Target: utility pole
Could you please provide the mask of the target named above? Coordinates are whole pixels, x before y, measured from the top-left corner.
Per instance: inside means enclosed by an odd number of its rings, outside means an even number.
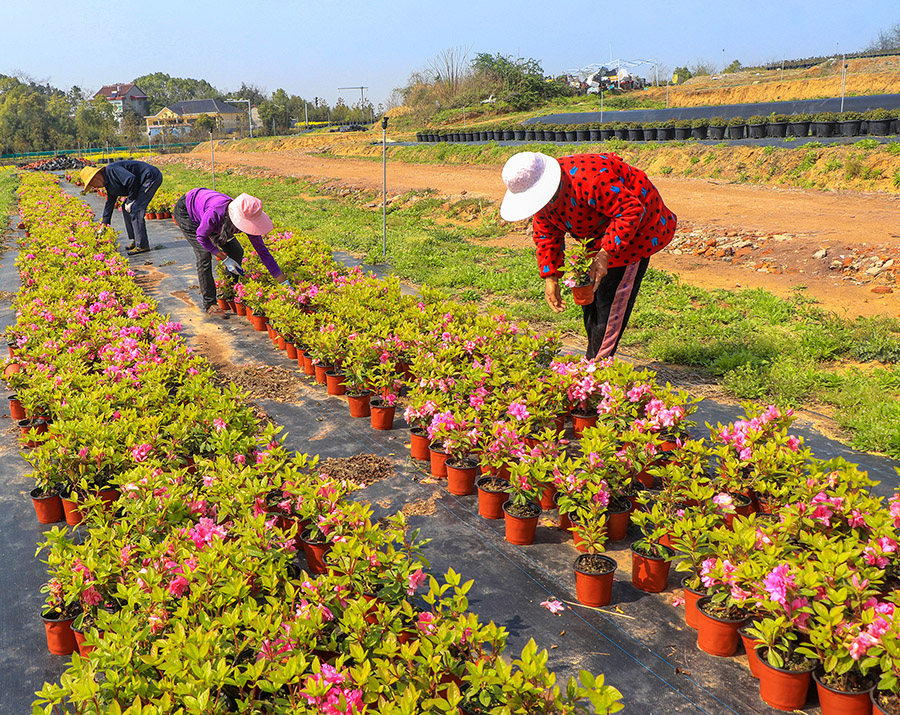
[[[214,147],[213,134],[211,130],[210,132],[211,156],[212,178],[212,188],[215,192],[215,170]]]
[[[382,118],[381,124],[383,132],[382,142],[383,154],[383,199],[382,203],[383,213],[383,262],[386,262],[386,130],[388,123],[388,118],[385,114]]]
[[[845,90],[847,70],[847,66],[845,60],[845,56],[846,55],[842,54],[841,65],[841,99],[840,112],[844,112],[844,104]]]

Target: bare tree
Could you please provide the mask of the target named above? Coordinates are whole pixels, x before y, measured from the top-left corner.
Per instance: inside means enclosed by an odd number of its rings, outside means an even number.
[[[865,48],[868,51],[890,51],[900,49],[900,23],[899,21],[886,30],[880,31],[878,38]]]
[[[716,67],[712,62],[698,58],[694,64],[690,69],[691,75],[695,77],[714,74],[716,71]]]
[[[427,62],[426,71],[447,97],[453,96],[460,88],[463,82],[471,72],[468,57],[472,47],[458,46],[453,48],[445,49]]]

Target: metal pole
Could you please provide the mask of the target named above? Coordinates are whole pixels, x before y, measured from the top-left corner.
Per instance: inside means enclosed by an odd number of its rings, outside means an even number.
[[[309,128],[308,115],[308,104],[305,100],[304,104],[305,124],[306,131],[307,129],[307,132]]]
[[[383,233],[383,247],[382,256],[383,262],[386,262],[386,126],[387,122],[383,120],[382,124],[383,134],[382,138],[383,158],[383,189],[382,193]]]
[[[604,97],[604,92],[602,88],[601,91],[601,98],[600,117],[600,121],[602,124],[603,120]]]
[[[669,108],[669,87],[670,81],[667,80],[666,87],[666,108]]]
[[[212,188],[215,192],[215,171],[214,148],[213,134],[211,130],[210,132],[211,156],[212,178]]]
[[[464,105],[463,110],[463,123],[464,129],[466,126],[466,108]]]
[[[844,111],[845,84],[846,80],[846,72],[845,55],[842,54],[842,61],[841,70],[842,74],[841,91],[841,99],[840,112]]]

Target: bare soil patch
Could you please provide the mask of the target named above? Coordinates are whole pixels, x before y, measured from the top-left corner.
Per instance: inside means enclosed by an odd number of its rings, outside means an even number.
[[[268,399],[280,402],[295,402],[302,382],[293,372],[281,367],[264,365],[248,365],[239,367],[228,366],[217,367],[217,372],[223,382],[229,381],[248,394],[251,399]]]
[[[389,459],[372,454],[359,454],[351,457],[341,458],[328,458],[319,463],[318,470],[336,479],[349,481],[361,487],[365,487],[377,481],[390,477],[395,474],[395,470]]]

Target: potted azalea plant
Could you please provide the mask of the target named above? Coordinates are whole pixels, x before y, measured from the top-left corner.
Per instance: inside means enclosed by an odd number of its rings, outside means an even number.
[[[602,554],[607,540],[607,513],[601,509],[580,507],[570,515],[573,532],[580,547],[584,552],[577,557],[574,564],[576,588],[576,596],[581,604],[592,607],[600,607],[610,604],[613,578],[617,563],[611,558]]]
[[[594,302],[594,289],[591,279],[590,273],[596,252],[589,239],[574,238],[566,253],[566,265],[563,283],[572,290],[573,300],[578,305],[588,305]]]
[[[506,540],[517,545],[527,545],[533,543],[536,531],[537,523],[542,510],[539,503],[541,487],[534,483],[533,464],[529,462],[520,462],[510,467],[510,481],[508,489],[511,498],[503,505],[504,518],[506,526]]]

